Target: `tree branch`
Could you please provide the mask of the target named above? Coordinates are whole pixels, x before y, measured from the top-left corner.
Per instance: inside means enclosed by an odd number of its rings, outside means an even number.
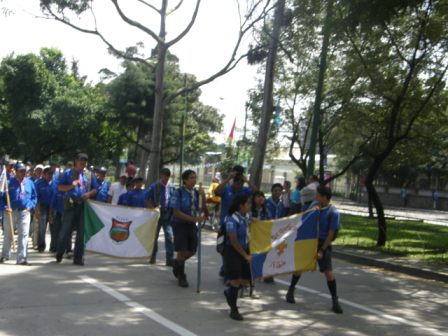
[[[124,21],[130,25],[137,28],[151,36],[157,43],[164,43],[164,41],[155,33],[150,29],[144,26],[140,23],[131,19],[125,15],[118,3],[118,0],[110,0],[114,5],[118,13],[122,19]]]
[[[182,6],[184,0],[180,0],[178,4],[171,10],[168,12],[167,16],[174,13],[176,11]]]
[[[153,5],[143,0],[136,0],[139,2],[143,4],[152,9],[159,14],[160,14],[160,10],[158,9]]]
[[[191,29],[194,24],[197,17],[198,12],[200,7],[201,0],[197,0],[195,9],[192,17],[188,25],[187,26],[177,37],[170,41],[166,43],[167,47],[168,48],[172,46],[181,40]]]

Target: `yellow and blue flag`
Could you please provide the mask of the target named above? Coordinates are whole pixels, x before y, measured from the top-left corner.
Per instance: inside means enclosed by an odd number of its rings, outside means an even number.
[[[252,275],[253,279],[257,279],[285,273],[297,272],[315,271],[316,267],[316,254],[318,242],[318,235],[319,213],[318,209],[313,209],[300,214],[284,218],[268,221],[254,221],[251,223],[250,238],[250,250],[252,257]]]

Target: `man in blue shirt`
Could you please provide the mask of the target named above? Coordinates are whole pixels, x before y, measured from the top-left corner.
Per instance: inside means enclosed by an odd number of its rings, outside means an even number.
[[[48,220],[49,222],[51,204],[54,190],[52,184],[52,173],[50,167],[43,169],[43,177],[39,179],[35,182],[35,186],[37,194],[37,205],[35,215],[35,217],[38,221],[38,238],[37,242],[38,250],[41,253],[45,251],[46,246],[45,237],[47,228]]]
[[[244,169],[241,165],[236,165],[232,170],[228,177],[215,189],[215,194],[221,197],[220,227],[221,233],[225,232],[225,219],[228,215],[229,209],[234,199],[238,195],[245,195],[250,197],[252,193],[257,191],[259,189],[252,184],[246,178],[244,175]],[[220,276],[225,276],[225,270],[223,266],[222,266],[219,273]],[[246,182],[250,186],[248,187],[244,186]],[[229,183],[232,181],[232,184]]]
[[[143,178],[141,177],[136,177],[133,181],[134,187],[131,191],[127,193],[128,195],[128,206],[132,207],[145,208],[147,207],[145,197],[146,197],[146,193],[144,189],[142,188],[143,186]]]
[[[61,262],[63,254],[65,251],[72,231],[72,227],[75,227],[76,235],[73,264],[83,266],[84,264],[84,203],[87,199],[95,197],[98,187],[97,188],[96,178],[92,175],[90,171],[86,170],[88,157],[85,153],[79,153],[75,161],[74,168],[65,170],[61,177],[60,182],[58,186],[58,190],[64,193],[64,212],[62,218],[62,225],[58,240],[56,259],[57,263]]]
[[[331,255],[332,249],[332,242],[341,226],[340,225],[340,214],[334,205],[331,204],[332,193],[331,189],[320,185],[317,188],[316,201],[311,204],[309,208],[316,206],[320,208],[319,221],[319,236],[317,258],[320,272],[324,273],[331,296],[333,305],[332,310],[336,313],[341,314],[343,311],[338,300],[336,282],[332,266],[332,259]],[[286,295],[286,301],[289,303],[295,303],[294,294],[295,287],[300,278],[300,273],[295,273],[292,277],[290,286]]]
[[[123,194],[119,196],[117,204],[120,205],[125,206],[129,206],[129,194],[132,189],[133,189],[134,185],[132,181],[126,183],[126,189],[127,191]]]
[[[25,178],[26,172],[26,167],[22,164],[15,165],[16,175],[8,181],[8,192],[10,200],[10,207],[8,207],[7,202],[3,199],[4,210],[8,213],[12,213],[13,222],[13,226],[16,226],[18,234],[18,242],[16,262],[21,265],[29,265],[27,260],[28,256],[27,250],[28,240],[31,218],[31,211],[35,210],[37,196],[33,182],[29,179]],[[2,263],[10,258],[11,250],[11,244],[13,237],[13,233],[11,230],[11,225],[5,222],[4,229],[4,240],[2,254],[0,261]],[[6,198],[6,195],[2,195],[2,198]]]
[[[107,203],[108,199],[108,194],[110,186],[110,182],[105,179],[107,171],[107,168],[103,167],[99,167],[98,170],[97,180],[98,184],[98,191],[96,197],[96,201]]]
[[[58,179],[53,178],[55,173],[53,173],[52,185],[53,191],[52,196],[50,217],[49,219],[51,236],[50,251],[56,254],[59,235],[62,227],[62,217],[64,210],[64,204],[63,193],[58,190],[58,186],[60,181],[61,176],[58,171]],[[71,233],[68,242],[66,242],[67,248],[71,250]]]
[[[153,251],[150,260],[150,264],[156,264],[156,256],[158,249],[158,239],[161,227],[163,228],[165,240],[166,260],[166,266],[173,266],[174,262],[174,240],[171,222],[172,211],[169,205],[170,200],[175,188],[169,182],[171,174],[170,170],[167,168],[162,168],[160,172],[160,180],[157,182],[152,184],[149,189],[146,196],[147,204],[148,208],[158,208],[160,212],[160,215],[156,232]]]

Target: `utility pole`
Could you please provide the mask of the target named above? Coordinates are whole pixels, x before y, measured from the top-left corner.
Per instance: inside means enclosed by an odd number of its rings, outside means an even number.
[[[314,175],[315,168],[315,164],[316,146],[318,138],[318,133],[320,128],[321,120],[321,107],[323,87],[326,69],[327,67],[327,56],[329,43],[330,31],[330,22],[332,15],[333,0],[328,0],[327,5],[327,10],[325,22],[322,30],[323,34],[323,39],[320,60],[320,65],[318,81],[315,98],[315,102],[314,106],[313,117],[312,130],[310,142],[309,156],[308,169],[308,176]]]
[[[270,39],[269,50],[266,63],[266,70],[265,75],[262,114],[260,125],[260,129],[256,147],[257,149],[252,165],[250,180],[255,186],[260,187],[265,155],[272,117],[274,108],[273,103],[273,92],[275,68],[280,33],[283,22],[285,4],[285,0],[277,0],[276,9],[274,16],[273,30]]]

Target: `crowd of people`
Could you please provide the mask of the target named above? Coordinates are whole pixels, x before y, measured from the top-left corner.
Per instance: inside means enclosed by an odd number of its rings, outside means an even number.
[[[318,250],[316,254],[320,270],[325,276],[332,299],[334,313],[343,313],[338,301],[335,277],[333,273],[331,257],[331,243],[340,225],[340,214],[331,202],[331,190],[320,184],[317,177],[313,175],[307,185],[304,178],[299,178],[294,189],[288,180],[282,184],[276,183],[271,186],[271,195],[266,199],[265,194],[249,181],[242,166],[236,165],[225,179],[221,180],[219,176],[215,176],[207,197],[202,187],[196,190],[197,176],[195,171],[189,169],[182,172],[182,185],[177,187],[170,181],[171,173],[168,168],[161,168],[159,180],[144,189],[143,178],[138,176],[134,164],[130,163],[117,182],[111,184],[106,178],[107,172],[106,167],[87,168],[88,156],[79,152],[73,162],[67,162],[63,168],[54,163],[44,166],[39,164],[34,167],[10,160],[4,164],[2,175],[6,180],[7,189],[0,192],[0,205],[3,212],[2,221],[4,239],[0,263],[7,262],[11,257],[11,246],[14,230],[17,234],[16,264],[28,266],[28,240],[31,231],[34,248],[41,253],[47,250],[46,233],[49,225],[50,231],[49,251],[53,253],[58,264],[65,258],[72,258],[74,265],[84,266],[84,202],[89,199],[130,207],[158,209],[160,213],[153,250],[149,260],[150,264],[156,264],[159,232],[164,230],[166,265],[171,267],[180,287],[189,287],[185,269],[187,260],[194,256],[198,246],[198,224],[203,223],[208,215],[206,204],[211,201],[220,212],[219,225],[220,234],[224,239],[221,268],[219,272],[227,286],[224,295],[230,308],[230,317],[235,320],[243,320],[237,306],[238,293],[241,288],[250,287],[250,296],[256,297],[250,268],[251,256],[249,246],[249,236],[250,224],[253,219],[264,220],[280,219],[315,207],[320,208]],[[285,299],[289,303],[295,303],[294,290],[301,274],[294,273]],[[267,283],[276,283],[273,277],[263,279]],[[72,239],[75,232],[76,236],[72,253]],[[8,224],[8,216],[13,220]]]

